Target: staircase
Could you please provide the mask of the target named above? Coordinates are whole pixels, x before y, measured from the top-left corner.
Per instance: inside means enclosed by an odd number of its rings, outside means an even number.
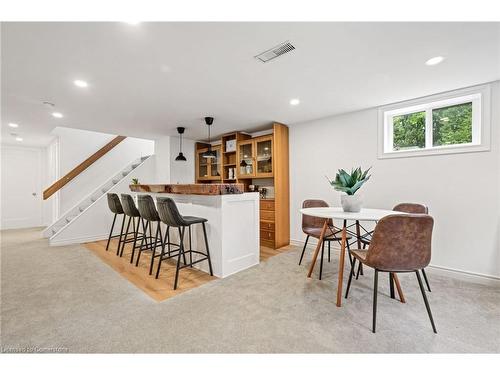
[[[117,185],[125,179],[132,178],[130,175],[135,169],[139,167],[148,160],[151,156],[145,156],[135,160],[118,173],[105,182],[94,191],[69,210],[62,215],[59,219],[49,226],[43,231],[43,236],[51,239],[70,226],[75,220],[83,215],[95,205],[97,201],[105,195]]]

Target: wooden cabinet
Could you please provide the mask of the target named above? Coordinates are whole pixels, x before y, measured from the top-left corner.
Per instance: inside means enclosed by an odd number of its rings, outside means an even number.
[[[203,181],[217,180],[221,180],[221,149],[220,144],[216,146],[212,146],[211,148],[216,154],[216,158],[205,158],[201,155],[208,150],[208,147],[196,149],[196,180]]]
[[[238,143],[238,165],[237,172],[238,178],[264,178],[273,177],[273,135],[267,135],[244,141]]]
[[[262,245],[273,248],[279,248],[289,244],[290,221],[289,216],[289,159],[288,126],[274,122],[269,134],[253,137],[249,134],[241,132],[234,132],[226,134],[221,137],[221,145],[211,146],[217,153],[218,157],[214,159],[206,159],[200,156],[207,149],[208,145],[204,143],[196,143],[196,181],[201,183],[214,182],[243,183],[247,192],[249,185],[256,185],[260,187],[274,187],[274,199],[260,199],[260,237]],[[236,143],[236,148],[231,147]]]

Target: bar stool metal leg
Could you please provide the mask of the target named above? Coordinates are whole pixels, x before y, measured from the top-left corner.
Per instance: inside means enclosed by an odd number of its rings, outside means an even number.
[[[111,228],[108,239],[106,247],[106,251],[108,251],[109,246],[111,238],[112,238],[113,231],[117,215],[115,212]]]
[[[181,227],[183,228],[179,228],[180,236],[180,245],[177,262],[176,269],[174,284],[174,290],[178,289],[177,288],[178,280],[180,265],[181,254],[183,255],[185,260],[184,247],[183,241],[184,237],[185,227]]]
[[[191,230],[191,226],[190,224],[188,228],[189,242],[189,246],[190,254],[189,252],[190,264],[191,269],[192,267],[192,254],[191,250],[193,249],[192,246],[192,241]]]
[[[126,215],[123,215],[122,225],[121,226],[119,240],[117,250],[117,255],[119,254],[119,250],[122,242],[122,238],[124,226],[126,218]]]
[[[213,272],[212,267],[210,255],[208,241],[207,236],[205,223],[204,222],[202,223],[204,238],[206,247],[207,255],[209,266],[210,275],[213,276]]]
[[[142,221],[142,220],[139,216],[138,218],[137,225],[135,228],[135,235],[134,240],[130,262],[132,265],[135,253],[135,250],[137,246],[137,241],[139,233],[139,228]]]
[[[121,249],[120,249],[120,245],[117,249],[117,251],[116,255],[121,257],[120,252],[120,250],[121,250],[121,254],[123,254],[123,250],[125,245],[125,242],[127,239],[129,232],[130,223],[132,218],[130,216],[128,219],[126,228],[124,238],[121,244]],[[126,215],[124,215],[124,220],[126,217]]]

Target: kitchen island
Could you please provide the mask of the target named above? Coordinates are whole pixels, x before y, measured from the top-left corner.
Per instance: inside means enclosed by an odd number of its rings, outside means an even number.
[[[259,263],[260,248],[259,243],[259,193],[245,193],[236,186],[227,186],[236,184],[202,184],[180,185],[161,185],[157,184],[145,185],[130,185],[130,189],[136,194],[150,194],[156,202],[156,197],[163,196],[172,198],[177,204],[179,211],[182,215],[203,217],[207,219],[207,233],[214,276],[223,278],[243,270]],[[193,225],[192,230],[192,248],[204,252],[205,248],[202,229],[201,225]],[[176,228],[171,228],[172,242],[178,242],[178,234]],[[194,266],[208,272],[207,262],[200,262]],[[189,240],[186,232],[184,243],[187,249],[189,245]]]

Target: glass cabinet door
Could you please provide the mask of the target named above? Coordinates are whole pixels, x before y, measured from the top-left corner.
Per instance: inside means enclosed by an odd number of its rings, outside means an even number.
[[[198,151],[198,167],[197,165],[198,171],[198,178],[200,179],[207,178],[208,176],[208,159],[203,157],[201,154],[207,150],[205,149]]]
[[[256,148],[256,161],[257,171],[256,175],[260,177],[271,177],[273,173],[272,162],[273,151],[272,148],[272,136],[267,136],[255,140]]]
[[[250,177],[254,176],[255,172],[254,167],[255,169],[254,162],[254,141],[248,141],[246,142],[241,142],[238,147],[238,174],[240,178]]]
[[[216,158],[210,159],[210,176],[213,177],[221,177],[220,171],[221,173],[221,150],[220,146],[214,146],[216,147],[212,147],[212,149],[216,154]]]

